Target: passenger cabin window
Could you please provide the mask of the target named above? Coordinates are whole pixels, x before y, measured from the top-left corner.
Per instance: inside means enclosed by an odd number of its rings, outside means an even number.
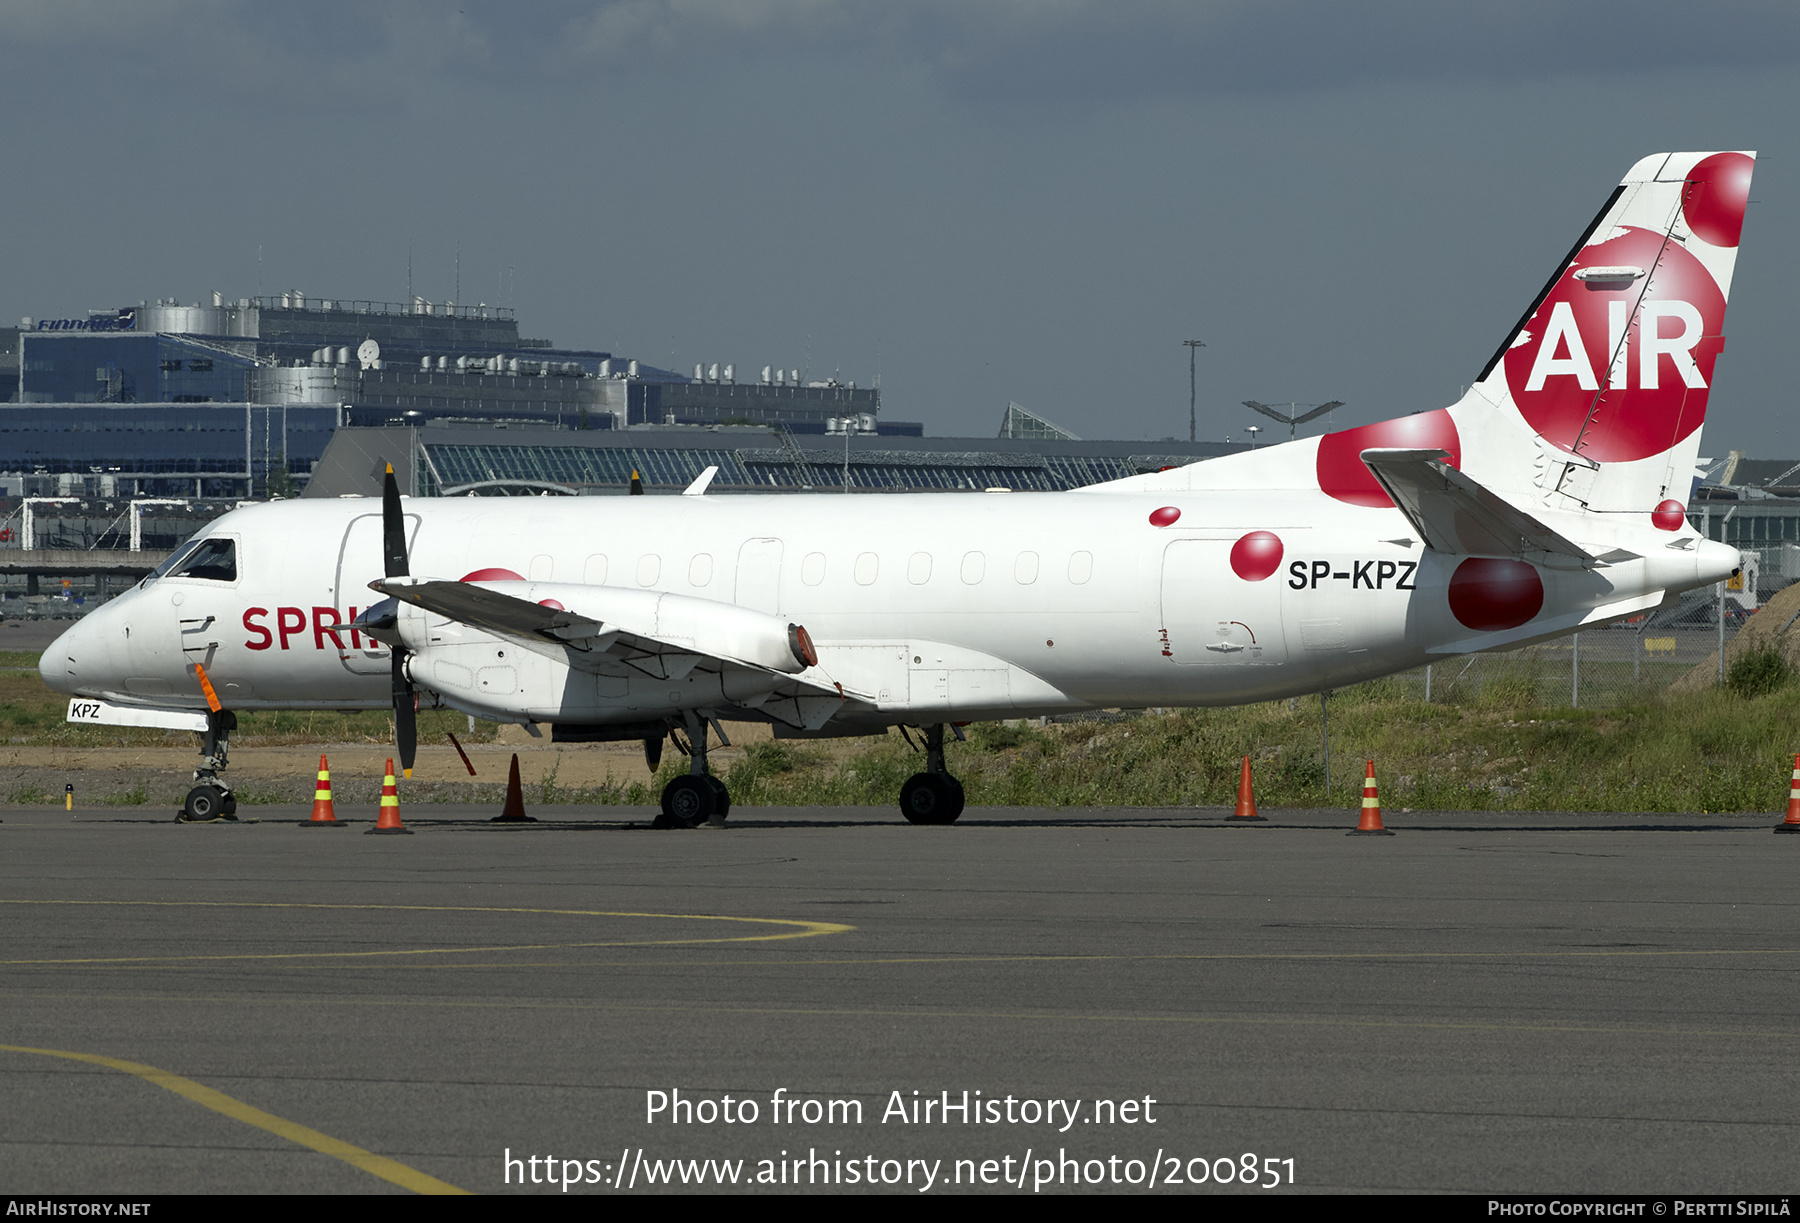
[[[235,582],[237,578],[235,555],[235,541],[228,538],[204,539],[188,553],[168,572],[167,576],[226,582]]]

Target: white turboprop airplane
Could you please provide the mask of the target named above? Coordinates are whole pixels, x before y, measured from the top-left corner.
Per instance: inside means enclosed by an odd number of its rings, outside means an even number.
[[[398,496],[390,469],[384,499],[293,500],[238,509],[216,520],[143,584],[79,621],[42,656],[41,675],[71,696],[70,721],[184,727],[203,733],[203,759],[183,815],[212,819],[235,805],[219,774],[237,710],[394,708],[401,761],[411,768],[417,708],[449,708],[499,722],[550,723],[558,741],[642,740],[653,765],[666,736],[683,729],[691,766],[664,790],[662,824],[686,826],[725,815],[730,795],[707,771],[707,734],[721,719],[766,720],[791,736],[874,733],[896,724],[924,730],[926,765],[899,794],[909,821],[946,824],[962,811],[962,786],[944,768],[945,724],[1115,706],[1226,705],[1314,692],[1408,669],[1440,657],[1515,646],[1631,615],[1736,572],[1738,552],[1698,537],[1685,516],[1754,158],[1730,151],[1652,155],[1632,167],[1459,403],[1437,410],[1070,492],[886,497],[704,496],[705,476],[679,498],[415,499]]]

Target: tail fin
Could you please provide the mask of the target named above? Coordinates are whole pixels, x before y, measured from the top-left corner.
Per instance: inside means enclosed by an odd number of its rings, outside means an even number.
[[[1655,526],[1674,532],[1683,524],[1714,367],[1724,342],[1722,326],[1754,162],[1753,152],[1653,154],[1632,167],[1457,405],[1094,487],[1096,492],[1312,486],[1344,504],[1386,508],[1395,503],[1362,456],[1369,450],[1442,452],[1442,461],[1527,510],[1648,514]]]
[[[1753,152],[1655,154],[1632,168],[1450,416],[1460,442],[1462,469],[1489,487],[1554,508],[1637,514],[1687,500],[1715,364],[1724,343],[1723,322],[1754,162]]]

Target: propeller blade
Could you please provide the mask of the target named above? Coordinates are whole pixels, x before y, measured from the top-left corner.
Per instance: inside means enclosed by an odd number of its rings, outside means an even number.
[[[413,688],[405,673],[404,651],[396,646],[392,652],[392,693],[395,723],[396,745],[404,774],[409,777],[415,760],[417,743],[416,700]]]
[[[405,541],[405,524],[400,503],[400,496],[393,467],[390,462],[386,467],[383,489],[383,544],[385,577],[389,578],[410,576]]]

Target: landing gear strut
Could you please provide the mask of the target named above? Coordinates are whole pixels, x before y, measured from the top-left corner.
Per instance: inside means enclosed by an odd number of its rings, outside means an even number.
[[[902,813],[911,824],[948,825],[958,818],[964,807],[964,791],[961,782],[950,775],[946,767],[943,749],[945,726],[940,723],[924,727],[926,762],[925,771],[913,775],[902,785],[899,802]]]
[[[693,711],[686,711],[684,717],[688,739],[689,773],[673,780],[665,787],[661,799],[661,813],[653,823],[656,828],[692,828],[709,823],[716,827],[723,826],[732,802],[724,782],[708,772],[707,759],[708,720]]]
[[[228,765],[228,742],[230,733],[236,729],[237,719],[231,710],[208,711],[206,729],[203,733],[202,762],[193,774],[194,786],[189,792],[177,819],[182,822],[204,822],[235,818],[236,800],[229,787],[218,775]]]

